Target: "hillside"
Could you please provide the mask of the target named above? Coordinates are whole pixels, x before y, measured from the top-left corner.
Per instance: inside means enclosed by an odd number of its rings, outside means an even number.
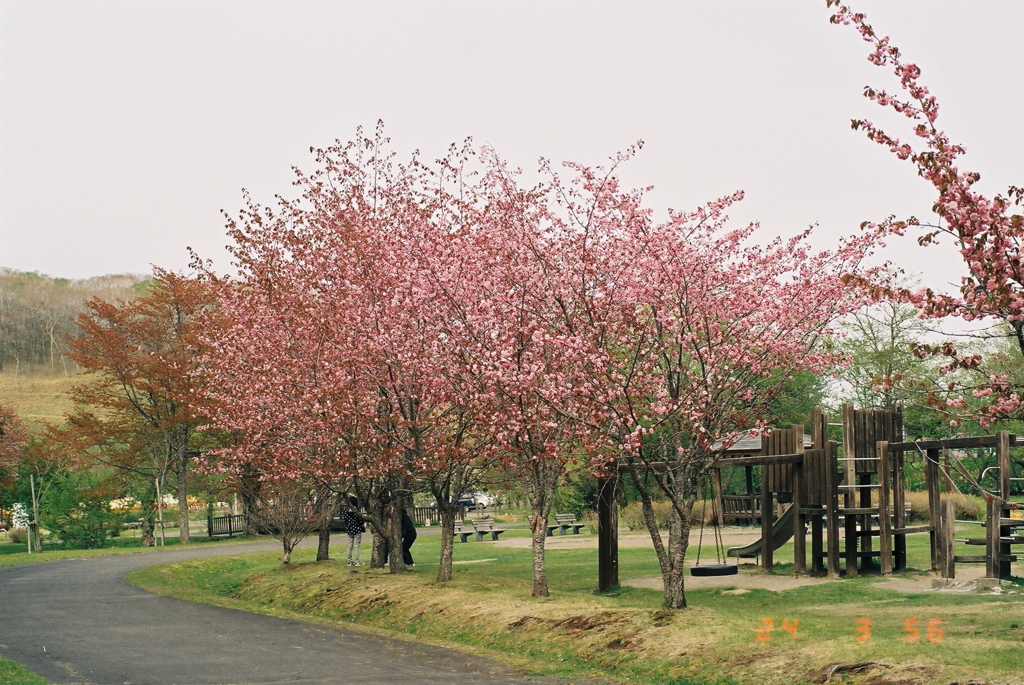
[[[66,376],[62,374],[51,375],[48,368],[41,370],[27,372],[23,369],[18,375],[9,367],[0,372],[0,400],[14,407],[19,416],[33,429],[38,429],[44,421],[59,423],[65,414],[74,407],[65,392],[74,385],[82,382],[82,375]]]

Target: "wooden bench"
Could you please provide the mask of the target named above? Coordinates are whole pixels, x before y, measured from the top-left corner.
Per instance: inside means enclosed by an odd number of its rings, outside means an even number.
[[[554,529],[560,529],[560,535],[566,535],[568,529],[572,529],[573,534],[579,534],[581,530],[586,524],[577,522],[574,514],[555,514],[556,524],[547,524],[547,536],[553,536]]]
[[[484,541],[484,533],[489,533],[492,540],[498,540],[501,533],[505,532],[505,529],[496,528],[494,520],[490,517],[483,518],[472,520],[472,524],[478,541]]]
[[[454,531],[454,535],[460,537],[460,541],[464,543],[469,541],[469,535],[477,535],[479,540],[479,535],[472,524],[465,522],[462,524],[456,525]]]

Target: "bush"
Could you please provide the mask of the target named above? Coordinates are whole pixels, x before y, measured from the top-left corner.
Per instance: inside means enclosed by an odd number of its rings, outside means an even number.
[[[982,497],[958,493],[942,493],[941,500],[951,499],[954,503],[955,518],[963,520],[983,520],[986,516],[986,503]],[[928,521],[928,500],[926,492],[908,493],[908,501],[911,506],[911,520]]]
[[[123,515],[112,510],[109,505],[112,495],[110,491],[94,483],[85,475],[66,474],[56,478],[43,497],[42,506],[44,513],[43,522],[53,537],[59,539],[65,548],[86,549],[103,547],[108,535],[123,522]]]
[[[633,502],[621,510],[619,516],[620,523],[632,531],[639,530],[646,530],[646,524],[644,520],[641,502]],[[690,526],[699,526],[702,522],[709,525],[713,520],[713,503],[709,501],[705,504],[705,500],[697,500],[690,512]],[[672,508],[671,503],[666,500],[653,501],[654,517],[659,529],[664,530],[668,529]]]
[[[24,544],[28,538],[28,530],[25,528],[13,528],[7,531],[7,537],[10,542],[17,544]]]
[[[984,520],[986,516],[986,504],[984,499],[978,496],[955,493],[946,493],[941,496],[942,500],[949,499],[953,499],[955,510],[955,517],[958,519],[971,520]]]
[[[910,507],[909,521],[913,523],[927,522],[929,519],[928,494],[924,491],[919,491],[915,492],[905,492],[905,501]]]
[[[986,503],[982,497],[957,493],[942,493],[941,500],[951,499],[954,503],[955,517],[962,520],[983,520],[986,516]],[[923,491],[905,493],[906,501],[911,507],[910,519],[913,522],[927,522],[929,517],[927,492]]]

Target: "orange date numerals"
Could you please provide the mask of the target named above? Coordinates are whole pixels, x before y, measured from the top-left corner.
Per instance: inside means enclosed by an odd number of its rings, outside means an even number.
[[[757,634],[757,641],[762,642],[766,642],[770,640],[770,634],[774,629],[774,620],[771,618],[761,618],[761,626]]]
[[[871,621],[867,618],[857,618],[857,631],[858,635],[855,639],[859,642],[865,642],[869,640],[871,636]]]
[[[907,633],[906,638],[906,642],[917,642],[920,637],[920,631],[917,626],[918,620],[917,618],[906,618],[904,625],[904,629]]]
[[[771,638],[771,634],[775,629],[775,622],[773,618],[765,617],[761,619],[761,625],[757,633],[756,639],[760,642],[768,642]],[[781,624],[781,630],[787,633],[795,640],[798,636],[798,619],[793,619],[783,618]]]
[[[926,631],[926,637],[929,642],[934,643],[942,642],[944,638],[944,633],[941,619],[929,619]],[[916,642],[920,640],[921,635],[921,631],[918,627],[918,618],[909,618],[905,620],[904,628],[907,634],[906,641],[911,642]]]

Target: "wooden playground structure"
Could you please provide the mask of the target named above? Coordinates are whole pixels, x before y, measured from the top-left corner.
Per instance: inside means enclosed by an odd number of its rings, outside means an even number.
[[[730,557],[759,557],[762,570],[773,568],[775,551],[792,538],[795,574],[808,573],[836,578],[869,572],[887,574],[907,569],[906,535],[928,532],[931,554],[931,569],[952,580],[957,563],[985,563],[987,579],[1009,579],[1011,563],[1017,560],[1011,545],[1024,544],[1024,518],[1013,518],[1010,511],[1024,509],[1024,502],[1011,502],[1011,480],[1011,471],[1010,448],[1024,443],[1003,430],[991,436],[932,440],[904,441],[902,410],[859,410],[844,404],[842,457],[837,442],[827,440],[828,421],[819,408],[813,409],[809,434],[805,435],[803,426],[773,430],[755,447],[747,443],[726,451],[711,465],[719,526],[727,522],[761,522],[761,538],[756,543],[727,550]],[[950,479],[948,455],[945,474],[940,460],[947,450],[993,448],[995,455],[996,488],[985,491],[965,469],[960,473],[987,501],[986,521],[956,521],[952,501],[940,497],[941,481]],[[618,584],[617,543],[614,497],[616,477],[609,477],[599,483],[599,589],[610,589]],[[922,454],[928,503],[928,524],[909,526],[905,496],[904,459],[907,452]],[[747,495],[722,495],[721,469],[744,468]],[[956,538],[955,527],[958,523],[984,526],[984,537]],[[984,547],[984,554],[956,555],[956,542]],[[753,493],[753,467],[760,467],[760,493]],[[771,515],[785,506],[779,517]]]

